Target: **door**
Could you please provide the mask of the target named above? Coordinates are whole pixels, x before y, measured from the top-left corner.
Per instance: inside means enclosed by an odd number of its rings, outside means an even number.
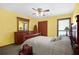
[[[41,33],[42,36],[47,36],[47,21],[40,21],[42,22],[38,22],[38,32]]]

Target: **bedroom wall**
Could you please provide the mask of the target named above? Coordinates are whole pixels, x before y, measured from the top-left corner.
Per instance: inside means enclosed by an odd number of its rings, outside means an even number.
[[[57,16],[53,16],[45,18],[37,19],[40,21],[48,21],[48,36],[54,36],[52,37],[57,36],[57,19],[66,18],[67,18],[71,17],[72,19],[71,15],[72,17],[72,13],[69,14]]]
[[[75,6],[75,8],[73,12],[72,13],[72,17],[71,15],[72,21],[72,22],[75,26],[76,22],[76,19],[77,21],[76,15],[79,15],[79,3],[76,3]]]
[[[55,17],[50,17],[46,18],[37,19],[40,21],[48,21],[48,30],[47,28],[48,32],[48,36],[56,36],[56,33],[57,29],[56,31],[57,23],[56,25],[57,20],[55,20]],[[52,30],[53,30],[53,31],[52,32]]]
[[[70,14],[63,15],[57,16],[53,16],[45,18],[40,19],[42,18],[39,19],[35,19],[30,17],[26,17],[20,14],[12,12],[13,11],[9,11],[5,9],[2,9],[1,7],[0,12],[0,46],[2,46],[14,43],[14,32],[17,31],[17,25],[16,18],[17,16],[30,19],[29,27],[29,31],[30,29],[32,31],[34,27],[34,25],[37,25],[38,23],[38,21],[48,21],[48,36],[57,36],[57,19],[64,18],[71,17],[73,23],[76,23],[76,19],[75,16],[78,15],[79,15],[79,4],[76,4],[75,6],[75,10]]]
[[[33,18],[31,18],[29,22],[30,22],[29,25],[29,30],[32,31],[33,31],[34,27],[34,25],[37,25],[38,28],[38,20]]]
[[[74,9],[72,19],[74,24],[76,24],[76,19],[77,21],[76,16],[77,15],[79,15],[79,3],[76,3],[75,6],[75,11]]]
[[[30,19],[29,28],[31,30],[33,30],[33,26],[38,23],[37,22],[35,19],[33,21],[32,18],[28,17],[24,17],[23,15],[9,11],[5,9],[0,9],[0,47],[3,46],[14,43],[14,32],[17,31],[17,23],[16,18],[17,16],[26,18]]]
[[[51,16],[51,17],[36,19],[39,21],[48,21],[48,36],[57,36],[57,19],[65,18],[69,18],[70,16],[71,20],[71,24],[72,23],[76,24],[76,17],[74,16],[79,15],[79,3],[76,3],[74,8],[76,9],[71,13],[62,15],[56,16]]]

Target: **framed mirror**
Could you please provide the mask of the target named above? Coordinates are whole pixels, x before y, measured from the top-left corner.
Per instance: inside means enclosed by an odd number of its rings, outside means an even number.
[[[17,31],[28,31],[29,29],[29,19],[21,18],[22,17],[17,17]]]

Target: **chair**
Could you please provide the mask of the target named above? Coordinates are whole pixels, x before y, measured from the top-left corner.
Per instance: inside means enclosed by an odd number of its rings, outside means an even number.
[[[22,50],[19,51],[19,55],[32,55],[33,54],[32,47],[33,46],[30,46],[26,44],[25,44],[22,49]]]

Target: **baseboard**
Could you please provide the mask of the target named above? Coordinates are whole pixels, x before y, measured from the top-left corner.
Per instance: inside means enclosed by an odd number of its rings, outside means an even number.
[[[16,43],[10,43],[12,44],[3,45],[5,46],[0,46],[0,48],[4,47],[15,44]]]

